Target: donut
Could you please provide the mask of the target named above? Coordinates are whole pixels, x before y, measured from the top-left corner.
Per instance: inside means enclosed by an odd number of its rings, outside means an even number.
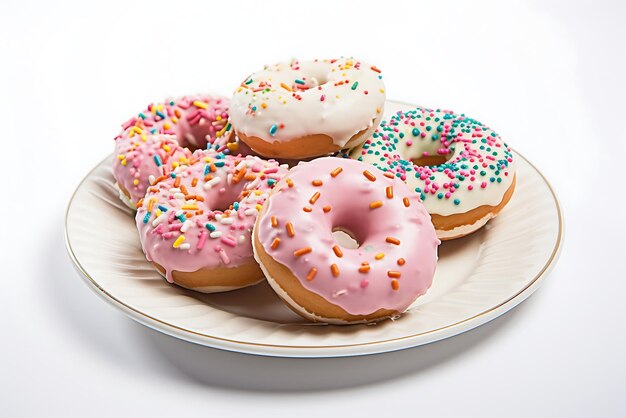
[[[179,165],[169,175],[158,178],[147,190],[145,198],[139,201],[136,221],[143,251],[146,257],[169,282],[190,289],[207,293],[237,289],[263,281],[263,274],[253,257],[251,239],[251,231],[258,213],[269,192],[288,169],[273,161],[266,161],[254,156],[233,156],[211,149],[195,151],[188,165]]]
[[[113,174],[120,192],[120,198],[130,207],[135,209],[136,203],[142,198],[150,184],[150,180],[165,175],[179,164],[185,164],[192,154],[183,147],[194,149],[206,147],[210,145],[227,152],[227,146],[234,147],[227,143],[231,132],[227,122],[228,99],[210,96],[186,96],[181,98],[151,104],[143,111],[123,124],[122,130],[115,138],[115,156],[113,164]]]
[[[312,321],[339,324],[372,322],[399,315],[430,287],[435,270],[439,242],[428,213],[421,203],[419,195],[411,191],[400,179],[380,172],[370,165],[354,160],[331,157],[324,157],[300,164],[290,170],[270,194],[257,219],[254,230],[253,245],[255,256],[273,289],[295,312]],[[335,231],[344,231],[356,241],[357,245],[347,246],[336,239]]]
[[[434,110],[419,107],[406,112],[397,112],[387,121],[383,121],[373,135],[362,145],[351,151],[350,157],[372,164],[386,173],[391,173],[402,180],[420,196],[430,214],[438,236],[442,240],[458,238],[476,231],[498,214],[511,198],[515,187],[516,177],[513,153],[506,143],[491,129],[474,119],[445,110]]]
[[[294,60],[266,67],[262,70],[247,77],[235,91],[231,100],[230,120],[239,138],[262,156],[277,158],[298,159],[325,155],[361,144],[373,131],[381,120],[385,99],[385,88],[378,68],[353,58],[305,61]]]

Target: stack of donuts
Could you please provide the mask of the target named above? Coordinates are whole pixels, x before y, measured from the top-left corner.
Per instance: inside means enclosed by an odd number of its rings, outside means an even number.
[[[326,60],[290,61],[268,66],[244,79],[230,98],[202,95],[186,96],[152,104],[125,123],[116,139],[113,172],[121,199],[136,212],[136,223],[145,257],[169,282],[196,291],[209,293],[235,290],[266,280],[278,296],[295,312],[312,321],[341,324],[373,322],[400,315],[431,286],[437,262],[437,249],[442,240],[456,239],[476,231],[502,210],[512,196],[516,179],[513,152],[492,129],[462,114],[418,107],[383,120],[386,93],[379,68],[352,57]]]

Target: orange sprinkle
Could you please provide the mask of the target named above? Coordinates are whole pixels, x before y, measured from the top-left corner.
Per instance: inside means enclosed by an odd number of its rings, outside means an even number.
[[[370,69],[378,73],[381,73],[381,70],[374,66],[369,67],[372,68]]]
[[[390,237],[386,237],[386,241],[387,243],[391,243],[395,245],[400,245],[400,240],[396,239],[398,238]]]
[[[410,202],[408,198],[409,197],[405,197],[404,199],[403,197],[403,202],[405,207],[409,207],[410,206]]]
[[[394,175],[393,174],[389,172],[385,172],[383,175],[388,178],[393,179],[394,179]]]
[[[337,265],[333,263],[330,268],[333,276],[336,277],[338,277],[340,273],[339,269]]]
[[[271,225],[272,227],[276,227],[278,226],[278,222],[275,216],[271,216]]]
[[[250,181],[255,180],[257,176],[254,174],[247,174],[246,173],[245,180]]]
[[[401,277],[401,273],[398,271],[388,271],[387,273],[388,277],[392,278],[396,278],[396,279]]]
[[[176,177],[176,178],[173,185],[175,187],[173,188],[178,188],[180,185],[181,181],[180,177]]]
[[[333,178],[340,174],[343,170],[341,167],[337,167],[330,173]]]
[[[343,257],[343,253],[341,249],[338,245],[334,245],[332,248],[332,249],[336,256],[340,258]]]
[[[386,197],[390,199],[393,198],[393,188],[392,186],[388,186],[387,188],[386,186]]]
[[[317,271],[317,268],[313,267],[314,268],[311,268],[307,276],[306,277],[307,281],[309,281],[313,280],[316,275]]]
[[[198,178],[196,177],[195,176],[192,180],[191,185],[192,187],[196,187],[196,186],[198,182]]]
[[[376,181],[376,177],[370,172],[368,170],[364,170],[366,171],[363,171],[363,175],[369,180],[373,182]]]
[[[138,208],[142,207],[143,203],[144,203],[144,199],[143,198],[141,199],[136,203],[136,207]]]
[[[148,190],[150,191],[148,192],[154,193],[158,193],[159,191],[159,189],[154,187],[150,187]]]
[[[318,187],[323,185],[323,182],[320,180],[313,180],[312,183],[312,185]]]
[[[233,181],[234,183],[238,183],[242,180],[245,175],[247,171],[246,167],[244,167],[244,168],[238,171],[233,177]]]
[[[361,265],[358,270],[361,273],[365,273],[369,272],[370,268],[370,266],[368,265]]]
[[[279,246],[280,242],[280,238],[276,237],[271,244],[271,249],[275,250]]]
[[[168,178],[168,176],[161,176],[157,178],[156,178],[153,184],[151,185],[155,185],[160,182]]]
[[[293,187],[294,183],[293,182],[289,177],[287,180],[286,178],[286,182],[288,186],[289,187]]]
[[[152,212],[153,207],[156,202],[156,200],[155,198],[151,198],[148,203],[147,211],[150,212]]]
[[[383,253],[379,253],[375,255],[375,259],[378,260],[382,259],[383,257],[384,259],[385,254]]]
[[[304,247],[297,250],[293,253],[295,257],[299,257],[305,254],[312,252],[312,248],[310,247]]]
[[[405,264],[405,260],[404,258],[400,258],[397,260],[397,264],[401,266]]]
[[[313,209],[309,206],[305,206],[304,208],[303,206],[303,211],[307,212],[311,212],[312,210]]]
[[[310,198],[309,202],[312,204],[313,204],[317,201],[320,196],[320,194],[319,192],[315,192],[315,194]]]
[[[394,291],[397,291],[399,288],[399,281],[396,279],[392,279],[391,282],[391,286]]]
[[[286,227],[287,233],[289,237],[294,237],[295,233],[293,225],[291,222],[288,222],[286,225]]]
[[[208,174],[204,177],[204,181],[206,182],[211,180],[211,178],[212,180],[214,176],[212,174]]]
[[[326,205],[328,206],[324,206],[323,209],[324,212],[327,213],[332,209],[330,205]]]
[[[375,201],[371,203],[370,203],[369,207],[372,209],[375,209],[380,207],[383,206],[383,202],[381,201]]]
[[[187,189],[185,185],[180,185],[180,189],[181,191],[184,195],[188,195],[189,194]]]
[[[285,89],[289,91],[289,92],[293,92],[292,91],[291,87],[290,87],[284,83],[281,83],[280,86]]]
[[[204,198],[200,195],[196,195],[195,198],[195,200],[202,202],[204,201]]]

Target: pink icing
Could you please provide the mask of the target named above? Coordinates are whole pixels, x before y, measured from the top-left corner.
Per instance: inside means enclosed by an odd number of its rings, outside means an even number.
[[[197,148],[216,147],[221,150],[227,150],[226,142],[230,136],[227,129],[228,109],[228,98],[205,96],[186,96],[178,99],[168,100],[162,103],[150,104],[145,110],[122,125],[122,132],[115,138],[116,144],[115,151],[116,157],[113,164],[113,173],[116,181],[128,191],[132,202],[136,203],[143,197],[152,177],[157,178],[173,169],[171,162],[182,163],[192,154],[181,147]],[[162,164],[157,163],[154,159],[154,155],[159,155]]]
[[[258,224],[258,238],[265,251],[278,262],[288,267],[304,287],[355,315],[369,314],[383,308],[402,312],[431,286],[436,264],[438,240],[428,214],[416,193],[412,192],[400,179],[387,177],[371,165],[354,160],[327,157],[300,164],[292,169],[270,197],[266,214]],[[332,231],[337,229],[344,229],[351,232],[360,244],[356,249],[340,248],[341,258],[332,248],[337,244]],[[309,247],[311,251],[298,257],[293,253]],[[289,221],[293,226],[294,234],[291,238],[286,226]],[[312,280],[307,279],[313,268],[318,269]],[[335,178],[331,175],[337,168],[343,169]],[[331,271],[333,263],[338,267],[339,275]],[[276,237],[280,240],[278,246],[272,249]],[[313,180],[321,180],[322,185],[314,185]],[[392,197],[388,197],[388,187],[392,187]],[[273,216],[278,226],[271,225]]]
[[[137,212],[136,221],[143,249],[147,259],[156,262],[165,268],[167,281],[173,282],[172,271],[193,272],[203,268],[236,267],[253,259],[251,240],[251,231],[260,207],[267,197],[268,193],[286,172],[287,168],[274,161],[265,161],[253,156],[231,156],[212,150],[197,150],[192,157],[192,163],[188,166],[179,166],[166,178],[148,188],[146,195]]]

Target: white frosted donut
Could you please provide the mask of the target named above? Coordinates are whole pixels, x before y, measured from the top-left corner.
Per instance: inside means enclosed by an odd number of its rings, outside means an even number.
[[[413,190],[420,195],[431,217],[439,238],[443,240],[462,237],[477,230],[498,214],[508,202],[515,188],[516,176],[515,164],[512,151],[504,141],[491,129],[474,119],[445,110],[434,110],[418,107],[413,110],[394,114],[388,121],[383,121],[374,134],[362,146],[351,151],[351,157],[371,164],[400,178]]]
[[[374,131],[380,121],[385,101],[385,88],[378,68],[353,58],[342,58],[332,60],[292,61],[275,64],[247,77],[235,91],[231,101],[230,120],[240,139],[256,152],[267,157],[302,158],[318,156],[359,145]]]

